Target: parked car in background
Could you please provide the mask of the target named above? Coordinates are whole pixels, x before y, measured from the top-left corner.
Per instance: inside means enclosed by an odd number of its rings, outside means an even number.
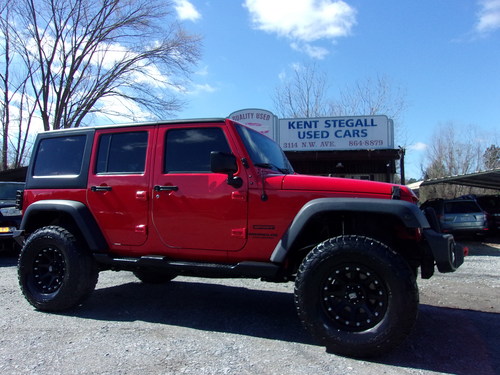
[[[428,200],[421,205],[421,209],[424,210],[431,208],[435,211],[442,232],[447,233],[451,233],[457,235],[484,235],[488,234],[489,228],[488,219],[488,215],[479,205],[475,199],[469,199],[458,198],[454,199],[440,199]]]
[[[12,238],[14,230],[19,228],[22,216],[20,210],[16,208],[16,194],[18,190],[24,190],[24,182],[6,182],[0,181],[0,250],[13,248],[14,244]]]

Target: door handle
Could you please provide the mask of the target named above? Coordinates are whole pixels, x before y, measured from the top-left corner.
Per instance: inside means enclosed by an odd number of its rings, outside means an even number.
[[[92,186],[91,189],[91,191],[96,192],[107,191],[111,191],[112,189],[112,187],[110,186]]]
[[[177,191],[179,189],[178,186],[163,186],[157,185],[155,186],[154,187],[154,191],[158,192],[161,191]]]

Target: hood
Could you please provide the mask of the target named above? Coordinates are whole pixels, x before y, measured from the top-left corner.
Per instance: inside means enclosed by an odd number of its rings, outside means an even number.
[[[400,190],[400,198],[409,201],[416,202],[417,198],[411,190],[405,186],[394,184],[372,181],[343,178],[314,176],[296,174],[281,176],[281,178],[273,177],[266,179],[266,183],[269,187],[286,190],[305,191],[321,191],[347,195],[351,196],[355,195],[360,196],[379,196],[382,198],[391,198],[395,188]]]

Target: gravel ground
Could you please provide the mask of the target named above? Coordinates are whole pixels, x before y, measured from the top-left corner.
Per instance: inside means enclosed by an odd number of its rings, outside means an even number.
[[[130,272],[102,272],[96,290],[84,305],[63,314],[49,314],[36,311],[23,298],[18,287],[15,256],[0,255],[0,374],[288,374],[390,374],[500,374],[500,242],[492,243],[468,243],[470,254],[463,266],[454,274],[436,274],[431,280],[419,280],[421,306],[415,330],[401,346],[385,357],[372,361],[355,360],[326,353],[325,349],[314,344],[298,322],[293,305],[293,284],[272,284],[251,280],[218,280],[191,278],[178,278],[170,284],[161,286],[147,286],[138,282]]]

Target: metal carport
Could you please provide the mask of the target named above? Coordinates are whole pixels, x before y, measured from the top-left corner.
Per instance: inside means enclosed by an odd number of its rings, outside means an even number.
[[[500,168],[496,168],[498,169],[494,169],[470,174],[453,176],[425,180],[421,183],[420,187],[443,183],[460,185],[483,188],[489,189],[500,190]]]

